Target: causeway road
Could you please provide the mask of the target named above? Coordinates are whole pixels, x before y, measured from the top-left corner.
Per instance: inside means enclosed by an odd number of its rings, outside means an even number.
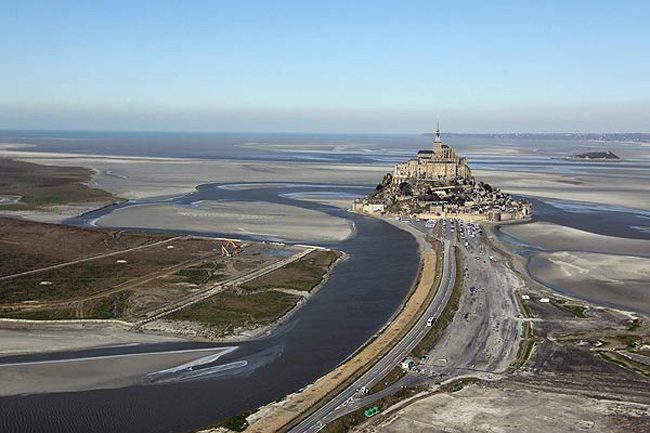
[[[455,248],[456,238],[453,234],[444,238],[442,276],[438,290],[422,315],[400,341],[396,343],[393,347],[360,377],[295,426],[288,431],[292,433],[312,433],[320,431],[328,423],[347,411],[347,406],[352,403],[360,388],[365,387],[369,388],[380,380],[406,357],[424,337],[430,329],[426,324],[429,317],[438,317],[446,305],[451,295],[455,283],[456,271]]]

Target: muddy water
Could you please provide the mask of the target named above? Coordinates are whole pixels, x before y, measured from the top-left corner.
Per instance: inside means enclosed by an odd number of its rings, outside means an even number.
[[[261,406],[298,390],[341,363],[388,321],[405,297],[416,275],[418,262],[416,241],[410,234],[379,220],[358,216],[336,208],[290,199],[279,194],[316,190],[323,192],[328,188],[304,186],[231,191],[212,185],[202,187],[194,194],[178,199],[179,204],[211,199],[225,200],[235,196],[239,200],[262,200],[307,207],[350,219],[355,225],[355,235],[335,246],[349,254],[349,259],[338,264],[323,288],[286,323],[269,337],[243,344],[211,366],[217,373],[194,380],[132,386],[119,389],[6,397],[0,400],[0,431],[26,432],[185,432],[202,427],[249,409]],[[112,209],[105,209],[97,213],[92,213],[69,223],[83,225]]]
[[[500,239],[512,245],[516,252],[526,259],[528,272],[535,280],[561,293],[599,305],[614,307],[643,314],[650,315],[650,308],[647,300],[650,296],[650,281],[640,279],[642,275],[630,275],[631,284],[627,284],[623,281],[618,282],[609,278],[603,279],[595,275],[588,278],[578,278],[570,279],[553,276],[559,272],[558,267],[547,259],[548,253],[561,250],[544,250],[541,246],[528,244],[512,236],[497,230]],[[542,200],[532,199],[534,210],[533,221],[548,222],[597,234],[627,239],[650,239],[650,212],[642,210],[580,202],[563,201],[546,199]],[[571,251],[579,254],[586,251],[577,242]]]

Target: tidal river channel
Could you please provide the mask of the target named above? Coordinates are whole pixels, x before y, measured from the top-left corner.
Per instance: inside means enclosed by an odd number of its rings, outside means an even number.
[[[349,213],[339,208],[294,199],[296,193],[366,194],[365,188],[318,185],[271,185],[258,184],[253,187],[233,190],[219,185],[200,185],[194,193],[170,200],[183,207],[202,200],[233,200],[264,201],[308,208],[347,219],[355,225],[354,234],[341,243],[329,245],[347,253],[349,257],[337,265],[323,287],[289,320],[267,337],[239,344],[236,349],[222,356],[210,366],[216,373],[203,375],[195,380],[131,386],[125,388],[65,393],[25,395],[0,398],[0,431],[31,432],[188,432],[279,399],[309,384],[345,360],[378,331],[396,311],[406,296],[416,276],[418,265],[417,243],[410,234],[382,221]],[[70,225],[86,226],[117,208],[137,204],[127,203],[102,209],[68,221]],[[69,353],[26,356],[22,359],[53,359],[74,356]],[[146,351],[148,346],[113,348],[112,352]],[[84,355],[92,356],[93,351],[84,351]],[[225,365],[234,367],[226,370],[219,368]],[[210,233],[217,236],[229,233]]]

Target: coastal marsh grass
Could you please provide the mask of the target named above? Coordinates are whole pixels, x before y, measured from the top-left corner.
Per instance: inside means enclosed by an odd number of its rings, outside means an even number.
[[[366,406],[336,419],[326,425],[321,431],[323,433],[346,433],[350,431],[355,427],[369,419],[364,415],[364,411],[373,406],[379,406],[380,412],[373,417],[381,416],[382,411],[404,400],[412,397],[428,389],[427,386],[422,385],[403,389],[395,393],[370,403]]]
[[[37,320],[62,320],[77,319],[77,314],[75,308],[54,308],[50,309],[29,310],[21,311],[0,311],[0,316],[4,318],[14,319]]]
[[[166,319],[198,322],[213,329],[222,336],[231,333],[237,328],[242,327],[264,326],[278,319],[293,307],[301,298],[297,296],[275,291],[270,291],[248,294],[240,294],[233,291],[224,291],[206,300],[197,303],[169,315]]]
[[[128,291],[124,291],[113,295],[97,299],[87,301],[70,303],[64,306],[20,311],[0,311],[0,317],[17,319],[38,320],[58,320],[81,319],[116,319],[124,316],[128,307],[128,303],[132,292]]]
[[[524,322],[523,327],[522,339],[520,340],[516,358],[515,359],[508,369],[508,371],[514,371],[524,366],[531,356],[534,348],[535,342],[533,327],[530,322]]]
[[[587,312],[589,309],[588,307],[580,305],[568,303],[568,301],[561,299],[555,299],[554,301],[555,305],[561,309],[577,318],[588,318]]]
[[[182,269],[176,272],[174,275],[182,277],[184,282],[191,284],[198,285],[213,281],[217,281],[224,278],[224,274],[217,273],[217,271],[224,268],[223,263],[209,262],[207,263],[201,264]]]
[[[319,285],[328,271],[340,255],[338,252],[329,250],[323,251],[320,250],[311,252],[304,257],[281,268],[246,283],[239,287],[243,290],[252,292],[278,288],[296,290],[309,292]]]
[[[93,319],[116,319],[124,316],[128,307],[128,303],[132,292],[128,291],[124,291],[112,296],[102,298],[90,303],[90,307],[83,308],[84,313],[82,318]]]
[[[374,394],[387,388],[395,383],[399,380],[406,375],[406,371],[399,366],[396,366],[385,376],[382,379],[369,389],[369,394]]]
[[[214,427],[220,427],[236,432],[244,432],[249,425],[247,417],[255,411],[246,411],[242,413],[229,418],[215,425]]]
[[[115,286],[126,281],[124,274],[125,268],[129,269],[133,266],[126,266],[116,269],[115,258],[108,258],[89,261],[75,265],[57,268],[35,274],[0,281],[0,299],[4,302],[9,303],[35,300],[40,301],[47,301],[68,299],[83,295],[89,295],[104,289]],[[50,285],[41,285],[42,281],[50,282]]]
[[[628,331],[635,331],[641,328],[643,322],[642,320],[637,318],[630,321],[627,326]]]
[[[67,300],[80,301],[87,297],[115,290],[126,285],[135,284],[142,279],[165,273],[167,268],[181,264],[189,260],[196,260],[198,256],[214,255],[214,253],[204,250],[210,247],[209,241],[189,240],[175,241],[176,249],[168,249],[163,245],[158,245],[136,251],[126,252],[122,254],[96,258],[60,267],[52,268],[31,274],[17,276],[0,281],[0,303],[18,303],[28,301],[58,301]],[[206,279],[213,276],[204,270],[189,269],[184,278],[199,280],[198,275],[203,272]]]
[[[646,377],[650,379],[650,367],[644,364],[635,361],[617,352],[611,351],[602,351],[597,353],[600,357],[600,358],[609,363],[614,364],[622,368],[633,371]]]
[[[144,245],[169,238],[169,235],[150,234],[112,230],[94,230],[54,224],[29,221],[2,217],[0,221],[0,237],[3,241],[0,250],[0,276],[7,276],[72,261],[131,248],[140,247]]]
[[[209,275],[209,269],[201,267],[191,267],[177,271],[174,275],[182,277],[183,281],[190,284],[199,285],[208,279]]]
[[[20,195],[22,199],[16,204],[0,206],[1,210],[31,210],[47,206],[104,202],[108,203],[118,201],[118,198],[103,190],[90,187],[86,184],[91,180],[93,173],[90,169],[78,167],[66,167],[46,166],[3,158],[0,158],[0,194],[7,195]]]

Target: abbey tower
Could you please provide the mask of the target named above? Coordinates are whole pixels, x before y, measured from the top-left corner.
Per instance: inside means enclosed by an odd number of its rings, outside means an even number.
[[[404,182],[416,183],[420,181],[438,182],[442,185],[447,185],[459,182],[462,183],[471,183],[473,180],[466,158],[462,158],[457,155],[454,149],[442,143],[439,126],[438,124],[432,150],[420,150],[417,154],[416,158],[394,166],[392,182],[398,184]]]

